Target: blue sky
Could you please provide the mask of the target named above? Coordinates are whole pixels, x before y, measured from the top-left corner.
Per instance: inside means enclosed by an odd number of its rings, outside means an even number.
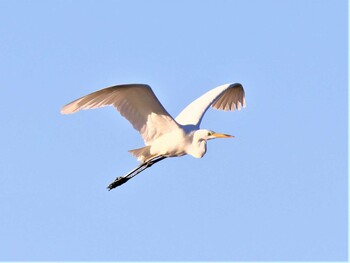
[[[199,261],[337,261],[346,260],[348,255],[347,100],[347,1],[268,0],[264,1],[0,1],[0,95],[2,99],[0,106],[0,146],[0,209],[0,260],[54,260],[145,261],[150,260]],[[148,83],[168,111],[175,116],[190,102],[211,88],[230,82],[242,82],[246,92],[247,107],[239,112],[207,111],[201,127],[235,135],[236,139],[209,141],[207,154],[201,160],[190,156],[168,159],[152,167],[119,188],[108,193],[106,186],[116,177],[134,168],[138,162],[126,151],[143,146],[140,136],[112,107],[63,116],[59,112],[61,106],[81,96],[110,85],[125,83]]]

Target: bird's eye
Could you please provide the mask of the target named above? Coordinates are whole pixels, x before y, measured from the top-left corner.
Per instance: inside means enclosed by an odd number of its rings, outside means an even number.
[[[212,132],[208,132],[207,136],[213,135],[212,134]]]

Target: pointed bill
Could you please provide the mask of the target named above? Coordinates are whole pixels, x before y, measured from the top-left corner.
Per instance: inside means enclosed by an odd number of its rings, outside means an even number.
[[[234,136],[226,134],[216,133],[212,134],[213,137],[218,138],[234,138]]]

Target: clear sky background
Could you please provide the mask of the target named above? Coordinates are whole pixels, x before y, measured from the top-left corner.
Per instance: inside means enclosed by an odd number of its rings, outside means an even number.
[[[266,0],[262,1],[202,1],[0,1],[0,124],[0,260],[109,260],[113,261],[150,260],[306,261],[347,260],[347,206],[347,1]],[[125,83],[148,83],[168,111],[175,116],[190,102],[208,90],[229,82],[242,82],[246,92],[247,107],[239,112],[207,111],[201,127],[235,135],[234,139],[209,141],[207,154],[200,160],[190,156],[168,159],[140,174],[126,184],[110,192],[105,189],[111,181],[135,167],[139,163],[126,151],[144,145],[139,135],[113,108],[86,111],[71,115],[60,115],[61,106],[81,96],[110,85]]]

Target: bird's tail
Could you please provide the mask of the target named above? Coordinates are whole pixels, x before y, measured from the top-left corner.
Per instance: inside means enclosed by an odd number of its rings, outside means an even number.
[[[154,157],[154,156],[151,155],[150,150],[151,146],[146,146],[141,148],[130,150],[129,149],[129,153],[130,153],[140,161],[143,162],[145,162],[150,159]]]

